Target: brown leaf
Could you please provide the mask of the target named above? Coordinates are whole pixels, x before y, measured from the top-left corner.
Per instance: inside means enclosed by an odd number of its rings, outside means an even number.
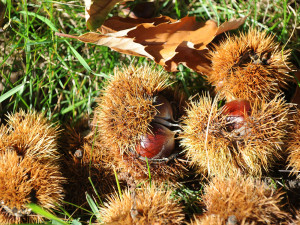
[[[117,20],[124,22],[121,24],[123,25],[113,26],[113,30],[120,30],[124,28],[131,27],[135,24],[139,24],[138,25],[129,30],[126,37],[134,39],[134,42],[138,43],[145,47],[146,52],[150,54],[158,64],[165,66],[165,63],[177,55],[176,49],[181,49],[183,48],[177,48],[180,44],[184,42],[188,43],[189,42],[195,46],[191,49],[189,51],[203,50],[209,42],[210,43],[213,39],[218,29],[216,22],[211,20],[204,22],[197,22],[194,17],[187,17],[183,18],[179,21],[175,21],[166,17],[160,17],[146,20],[153,23],[137,23],[142,19],[134,19],[130,18],[128,23],[123,24],[127,19]],[[170,67],[171,63],[169,63],[168,70],[175,71],[174,66]],[[109,23],[105,22],[105,27],[109,27],[111,23],[108,21]],[[201,60],[200,61],[206,62],[209,60]],[[174,58],[179,60],[180,56]],[[145,19],[141,20],[145,22]]]
[[[244,23],[247,18],[247,16],[237,19],[230,19],[229,21],[225,22],[219,26],[218,30],[219,31],[215,34],[218,35],[227,31],[231,30],[236,29],[243,24],[244,24]]]
[[[115,16],[106,20],[102,26],[97,30],[102,33],[102,34],[115,32],[135,27],[140,24],[145,23],[150,23],[157,27],[158,24],[165,23],[169,23],[177,21],[167,16],[162,16],[154,18],[148,19],[138,18],[140,19],[130,18],[124,18],[116,16]]]
[[[195,17],[185,17],[178,21],[165,16],[149,19],[139,19],[115,17],[108,19],[100,29],[103,34],[95,33],[88,33],[78,37],[72,37],[84,42],[107,46],[122,53],[147,57],[153,60],[157,63],[163,66],[169,71],[176,71],[178,64],[182,64],[200,73],[208,74],[210,70],[210,61],[207,55],[207,45],[214,39],[216,35],[229,30],[234,29],[243,24],[246,18],[241,18],[236,20],[232,20],[224,23],[218,28],[216,21],[210,20],[203,22],[197,22]]]
[[[86,21],[88,29],[93,30],[95,30],[101,26],[105,20],[108,14],[116,4],[123,1],[124,0],[85,0],[85,13]]]
[[[123,36],[126,35],[126,29],[125,31],[117,32],[110,35],[112,36],[103,35],[98,33],[92,32],[87,33],[80,36],[76,36],[65,34],[60,33],[56,33],[57,36],[65,37],[69,38],[73,38],[86,43],[92,43],[97,45],[101,45],[109,47],[114,50],[119,52],[136,56],[141,56],[149,58],[153,60],[154,60],[152,56],[148,53],[145,50],[145,46],[140,45],[139,43],[135,43],[132,38],[127,38]]]
[[[196,49],[191,47],[188,42],[184,42],[178,46],[176,50],[177,54],[172,58],[165,63],[165,69],[170,72],[173,72],[177,71],[177,65],[182,64],[189,68],[190,68],[199,73],[207,74],[209,73],[211,68],[210,65],[210,61],[207,55],[208,51],[207,49],[199,50]]]
[[[172,23],[163,23],[156,26],[151,26],[146,24],[142,24],[138,26],[134,29],[128,33],[128,36],[134,38],[136,42],[141,43],[147,45],[164,45],[163,49],[167,49],[175,46],[174,51],[178,45],[184,41],[190,42],[194,44],[194,45],[198,45],[197,49],[203,49],[214,37],[218,29],[217,25],[215,21],[210,20],[206,22],[197,22],[194,17],[185,17],[179,21]]]

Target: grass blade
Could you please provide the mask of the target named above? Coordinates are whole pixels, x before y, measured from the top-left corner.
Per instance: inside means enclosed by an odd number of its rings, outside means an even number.
[[[65,41],[73,53],[74,55],[85,69],[89,72],[97,76],[104,77],[104,78],[108,78],[109,76],[103,73],[97,74],[92,71],[90,67],[84,59],[78,52],[69,42],[65,40]]]
[[[93,212],[93,213],[99,221],[101,220],[99,210],[96,204],[89,194],[87,192],[86,194],[86,198],[89,205]]]
[[[113,168],[115,176],[115,177],[117,184],[119,194],[120,198],[121,200],[122,198],[122,193],[120,185],[118,178],[117,173],[115,169],[116,168]]]
[[[39,215],[41,215],[47,218],[55,221],[62,225],[67,225],[69,224],[65,222],[54,215],[48,212],[41,207],[33,203],[29,203],[31,204],[28,204],[28,207],[32,209],[33,212]]]
[[[98,198],[101,204],[103,205],[103,203],[98,193],[98,192],[91,179],[91,177],[88,177],[89,180],[92,186],[94,191]],[[99,206],[98,203],[97,206]]]
[[[147,165],[148,172],[149,176],[149,180],[150,186],[151,188],[151,181],[152,181],[150,167],[148,162],[148,158],[146,157],[145,157]]]
[[[76,103],[75,104],[68,107],[61,111],[62,116],[63,115],[73,110],[77,107],[78,107],[86,102],[85,98],[84,100],[81,101]]]
[[[49,26],[52,30],[57,32],[58,30],[52,22],[48,19],[47,18],[37,14],[33,12],[20,11],[19,13],[26,14],[24,15],[28,14],[27,15],[35,17],[39,19]]]
[[[0,96],[0,103],[2,102],[16,93],[20,91],[22,91],[22,90],[24,87],[25,83],[24,83],[22,84],[21,84],[15,87],[4,94]]]

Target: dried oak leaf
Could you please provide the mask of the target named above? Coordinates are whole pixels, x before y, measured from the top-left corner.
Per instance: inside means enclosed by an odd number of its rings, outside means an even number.
[[[101,26],[105,20],[108,14],[117,3],[125,1],[123,0],[85,0],[85,16],[86,20],[87,28],[91,30],[95,30]]]
[[[246,17],[229,21],[224,23],[218,27],[217,22],[210,20],[203,22],[198,22],[195,17],[185,17],[180,20],[174,20],[166,16],[162,16],[157,18],[145,19],[140,19],[113,17],[109,19],[97,30],[102,33],[87,33],[80,36],[75,36],[63,34],[56,34],[60,36],[69,37],[88,43],[107,46],[116,51],[127,54],[138,56],[144,56],[153,60],[164,67],[168,71],[177,71],[177,66],[181,63],[197,72],[201,73],[208,74],[210,70],[210,60],[206,54],[207,50],[206,46],[219,34],[229,30],[235,29],[245,22]]]
[[[137,18],[133,18],[127,17],[129,18],[124,18],[116,16],[114,16],[105,21],[105,23],[97,30],[101,33],[104,34],[111,33],[136,27],[138,25],[144,23],[150,23],[154,26],[156,26],[163,23],[173,23],[178,21],[167,16],[162,16],[149,19],[141,18],[135,19]]]

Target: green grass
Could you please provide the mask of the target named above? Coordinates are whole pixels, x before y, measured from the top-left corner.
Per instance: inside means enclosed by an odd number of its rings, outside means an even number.
[[[84,19],[80,16],[84,11],[83,6],[49,1],[35,4],[31,0],[30,4],[25,1],[12,4],[8,0],[7,5],[7,14],[10,25],[1,35],[1,76],[6,80],[3,84],[4,88],[1,94],[4,94],[13,88],[19,85],[23,86],[22,90],[18,91],[8,99],[2,101],[2,107],[1,116],[10,111],[15,111],[21,108],[32,109],[39,111],[46,111],[48,117],[59,121],[68,118],[76,119],[86,113],[91,113],[94,101],[102,85],[103,77],[112,73],[115,66],[120,66],[122,62],[129,64],[131,59],[110,51],[104,47],[87,46],[77,41],[67,40],[55,36],[55,31],[80,34],[86,32]],[[12,75],[18,76],[18,80],[13,83],[9,80]]]
[[[68,121],[75,121],[86,114],[91,115],[94,107],[96,98],[100,93],[106,78],[113,73],[114,68],[133,63],[142,65],[150,62],[147,59],[120,54],[105,47],[90,45],[74,40],[56,36],[55,32],[79,35],[87,32],[85,24],[83,1],[44,1],[24,0],[18,1],[2,0],[7,6],[4,23],[2,24],[4,31],[0,33],[0,74],[1,78],[0,115],[1,120],[5,119],[5,114],[23,109],[34,110],[45,113],[48,118],[61,123]],[[187,15],[196,16],[198,20],[214,19],[220,23],[235,17],[248,16],[246,23],[239,29],[246,32],[251,26],[266,30],[276,36],[277,41],[281,42],[283,47],[292,49],[292,61],[296,67],[300,68],[300,35],[299,31],[300,19],[300,6],[296,1],[260,1],[256,0],[244,1],[223,0],[215,1],[197,0],[177,1],[162,1],[159,8],[158,13],[179,19]],[[207,89],[205,81],[201,76],[180,65],[179,72],[173,74],[173,79],[181,84],[186,94],[190,96]],[[188,195],[193,192],[186,187],[178,191],[178,195]],[[117,6],[109,16],[120,13]],[[187,196],[184,201],[189,201]]]

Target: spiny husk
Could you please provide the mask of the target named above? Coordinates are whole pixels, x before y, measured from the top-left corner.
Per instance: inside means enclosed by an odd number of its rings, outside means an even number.
[[[57,143],[58,127],[51,123],[41,114],[34,112],[26,112],[22,110],[20,112],[13,114],[8,115],[7,125],[1,128],[0,151],[5,151],[8,149],[12,149],[18,153],[18,155],[32,157],[38,160],[42,161],[46,161],[50,160],[54,162],[58,160],[60,156],[57,150]]]
[[[133,191],[131,194],[129,190],[124,191],[121,196],[115,194],[109,197],[108,200],[100,210],[101,220],[103,222],[98,224],[115,224],[132,225],[139,224],[137,225],[166,224],[183,224],[184,217],[183,208],[178,201],[171,197],[172,193],[172,190],[166,187],[152,183],[152,185],[146,185]]]
[[[291,80],[292,76],[287,73],[291,71],[291,64],[288,60],[290,56],[291,50],[286,50],[282,51],[281,47],[274,40],[274,36],[269,35],[264,31],[259,31],[255,29],[250,29],[247,34],[240,34],[240,37],[234,36],[230,36],[213,50],[210,53],[212,64],[212,72],[207,78],[210,83],[216,88],[216,92],[220,93],[222,97],[226,97],[228,101],[236,98],[243,99],[247,99],[251,101],[257,98],[271,100],[283,88],[287,88],[287,82]]]
[[[124,174],[124,177],[128,177],[128,175],[137,179],[146,179],[150,176],[148,168],[150,168],[150,173],[153,179],[166,179],[183,175],[184,166],[177,160],[158,160],[154,161],[148,160],[151,167],[148,167],[147,162],[138,155],[136,151],[136,145],[140,143],[142,136],[151,133],[151,122],[158,113],[156,106],[155,100],[158,94],[166,98],[170,103],[174,102],[178,105],[173,113],[175,121],[181,115],[184,98],[180,91],[171,89],[169,86],[167,74],[153,69],[148,66],[137,68],[131,66],[122,70],[116,70],[114,76],[110,79],[99,100],[92,124],[94,125],[94,131],[98,143],[101,143],[101,147],[94,150],[95,156],[100,155],[101,161],[105,161],[109,167],[116,168],[118,172]],[[177,146],[174,152],[178,153],[181,151]]]
[[[290,107],[278,94],[271,102],[257,101],[251,105],[252,108],[251,115],[245,118],[245,134],[241,135],[234,130],[230,132],[226,130],[226,115],[222,115],[222,108],[217,107],[220,99],[218,95],[213,101],[209,96],[200,98],[199,101],[191,102],[186,115],[183,119],[182,124],[183,131],[180,135],[182,147],[185,149],[186,156],[190,159],[190,163],[198,168],[200,173],[208,173],[209,176],[227,176],[233,173],[242,172],[249,175],[260,176],[264,171],[268,171],[275,159],[280,158],[281,152],[281,147],[287,131],[286,130],[290,123],[288,119]]]
[[[67,182],[64,187],[66,194],[65,201],[78,205],[87,204],[86,199],[86,193],[90,194],[88,195],[98,196],[102,199],[108,194],[113,193],[116,189],[116,181],[112,169],[108,169],[98,164],[93,163],[95,162],[87,163],[85,162],[89,160],[89,157],[84,153],[82,159],[79,160],[72,157],[65,157],[63,165],[63,174],[66,178]],[[66,206],[72,208],[72,205],[68,205]],[[85,152],[84,146],[83,151]]]
[[[287,225],[300,225],[300,212],[299,208],[297,212],[296,210],[295,217],[292,221],[291,219],[291,222]]]
[[[152,161],[148,159],[148,166],[146,160],[140,158],[136,153],[132,152],[125,152],[121,155],[118,151],[114,151],[113,160],[111,163],[111,167],[115,166],[120,174],[126,179],[126,173],[132,177],[136,180],[144,180],[149,178],[149,174],[154,180],[159,181],[168,180],[175,183],[177,179],[184,176],[184,172],[187,171],[186,167],[183,162],[178,159],[165,160],[157,161]],[[150,174],[149,173],[150,169]]]
[[[104,89],[103,93],[98,102],[98,107],[95,111],[94,125],[97,126],[104,143],[107,147],[114,146],[122,150],[128,150],[136,145],[143,135],[150,132],[150,123],[158,112],[157,111],[154,104],[156,95],[164,90],[170,85],[167,80],[167,74],[160,71],[154,70],[148,66],[138,68],[131,66],[122,70],[115,70],[114,76],[109,80],[107,85]]]
[[[82,163],[87,164],[91,163],[94,164],[98,164],[103,161],[107,160],[111,161],[112,159],[108,153],[109,149],[105,148],[102,139],[99,138],[99,133],[97,133],[97,129],[93,131],[90,126],[89,117],[82,117],[79,121],[72,125],[68,124],[64,125],[64,129],[63,129],[61,137],[59,140],[59,144],[61,149],[64,154],[73,159],[74,163],[79,163],[80,160]]]
[[[63,153],[63,175],[67,178],[67,182],[64,186],[66,194],[65,201],[78,205],[86,204],[86,193],[93,195],[95,194],[94,186],[100,198],[104,198],[104,195],[115,192],[115,177],[111,168],[105,167],[106,163],[103,163],[103,158],[108,159],[109,156],[105,155],[106,151],[98,141],[94,133],[89,128],[87,118],[83,118],[73,126],[67,124],[62,133],[62,137],[60,140],[60,145]],[[90,176],[91,182],[89,179]]]
[[[287,152],[288,154],[288,166],[291,167],[293,175],[294,174],[296,174],[300,179],[300,172],[299,174],[300,168],[300,111],[298,108],[297,113],[294,114],[291,120],[293,121],[293,125],[290,134],[289,132],[289,137],[287,142],[288,144]]]
[[[80,148],[81,148],[85,141],[85,136],[87,136],[91,131],[89,120],[89,116],[85,115],[81,118],[75,123],[72,122],[71,118],[67,123],[63,124],[62,129],[61,135],[59,137],[59,145],[63,152],[69,154],[74,155],[76,150]]]
[[[230,178],[214,178],[211,183],[204,188],[203,202],[206,207],[207,211],[205,215],[216,215],[226,221],[231,217],[234,216],[238,224],[277,224],[288,219],[288,213],[281,210],[282,206],[281,202],[283,193],[271,189],[265,184],[259,181],[256,181],[251,178],[245,178],[241,176],[234,176]]]
[[[190,225],[250,225],[263,224],[267,224],[265,223],[258,223],[255,221],[250,221],[250,222],[245,220],[240,222],[241,221],[237,221],[237,218],[233,215],[229,216],[226,218],[221,217],[219,214],[212,214],[204,213],[204,215],[199,215],[194,217],[194,220],[191,221]],[[283,224],[285,224],[284,221]]]
[[[226,222],[226,220],[218,215],[210,214],[212,215],[195,216],[193,217],[195,218],[191,221],[190,225],[227,225]]]
[[[65,181],[60,172],[58,166],[50,162],[44,163],[46,162],[41,163],[33,158],[27,156],[23,157],[18,156],[17,152],[8,150],[0,152],[0,223],[5,224],[9,223],[39,222],[43,221],[42,216],[33,214],[27,207],[27,204],[34,203],[39,205],[47,210],[55,209],[60,205],[64,195],[62,185]]]

